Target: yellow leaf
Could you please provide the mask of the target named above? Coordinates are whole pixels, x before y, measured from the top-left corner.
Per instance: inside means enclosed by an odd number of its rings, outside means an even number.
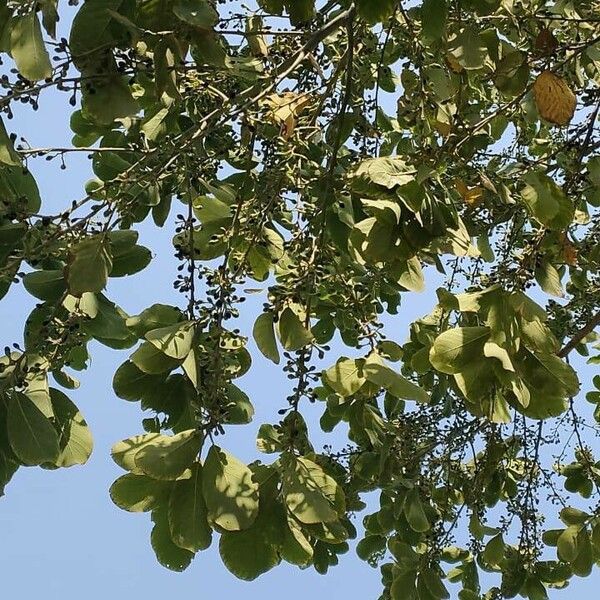
[[[455,179],[455,186],[460,195],[468,206],[472,208],[476,207],[481,201],[483,197],[484,191],[483,187],[477,186],[469,188],[466,184],[462,179]]]
[[[464,69],[463,67],[458,60],[453,54],[449,53],[445,56],[447,64],[454,73],[461,73]]]
[[[307,94],[303,94],[299,95],[292,92],[286,92],[282,94],[272,94],[265,99],[265,104],[269,107],[268,118],[274,123],[281,126],[281,136],[288,140],[292,135],[295,129],[298,118],[302,112],[311,103],[311,97]]]
[[[561,235],[561,239],[563,258],[566,265],[572,266],[576,266],[578,258],[578,251],[576,247],[569,239],[566,234],[562,233]]]
[[[246,26],[247,40],[251,51],[254,56],[261,57],[267,57],[269,53],[269,48],[264,36],[257,32],[262,31],[264,26],[262,18],[256,16],[252,16],[247,19]]]
[[[534,84],[533,90],[536,105],[542,118],[552,123],[559,125],[567,125],[571,120],[575,112],[577,101],[576,97],[567,84],[562,78],[549,71],[545,71],[539,75]]]

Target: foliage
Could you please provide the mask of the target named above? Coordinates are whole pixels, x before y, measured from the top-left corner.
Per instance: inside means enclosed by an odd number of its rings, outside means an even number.
[[[0,491],[20,466],[66,467],[87,462],[93,443],[85,419],[65,394],[80,385],[72,373],[87,368],[94,341],[131,354],[114,375],[114,394],[150,412],[141,432],[114,445],[113,460],[127,472],[110,487],[112,501],[127,511],[152,513],[152,547],[163,566],[181,571],[216,539],[226,568],[249,581],[284,561],[325,574],[358,534],[352,517],[363,512],[366,492],[379,491],[379,509],[364,517],[357,553],[382,572],[382,599],[444,600],[456,583],[461,600],[522,597],[538,600],[576,576],[588,576],[600,559],[600,466],[586,437],[600,422],[600,378],[586,398],[596,407],[591,423],[577,395],[583,385],[569,362],[573,352],[589,357],[600,321],[600,135],[600,21],[596,2],[559,0],[379,0],[259,0],[254,12],[234,2],[206,0],[86,0],[77,10],[68,39],[56,39],[57,0],[1,1],[0,45],[5,63],[0,131],[0,296],[20,285],[39,302],[25,323],[24,340],[0,358]],[[257,449],[273,457],[246,465],[227,451],[226,427],[252,422],[252,401],[234,382],[253,368],[248,341],[234,326],[249,289],[263,284],[264,312],[253,317],[257,359],[280,364],[291,381],[290,395],[278,406],[280,421],[259,426]],[[173,232],[173,249],[181,265],[174,284],[183,299],[179,306],[153,304],[134,317],[110,300],[110,279],[135,275],[152,262],[152,250],[139,244],[136,226],[144,221]],[[71,107],[72,147],[33,148],[8,130],[15,101],[36,108],[52,88],[67,94]],[[70,152],[88,152],[94,175],[81,199],[49,215],[29,167],[35,159],[62,160]],[[390,339],[382,323],[400,312],[401,300],[443,277],[434,311]],[[316,452],[302,414],[308,402],[322,406],[321,429],[347,432],[348,446]],[[546,527],[538,502],[547,498],[559,506],[560,530]],[[349,347],[344,357],[332,352],[332,339]]]

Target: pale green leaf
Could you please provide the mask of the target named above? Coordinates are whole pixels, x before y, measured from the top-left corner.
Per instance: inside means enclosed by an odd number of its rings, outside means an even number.
[[[116,464],[128,471],[135,474],[142,475],[143,471],[135,464],[135,456],[142,447],[161,437],[160,433],[146,433],[148,434],[139,435],[128,438],[114,444],[111,450],[111,455]]]
[[[336,495],[338,491],[337,484],[333,478],[326,474],[319,465],[303,457],[287,456],[284,470],[282,476],[282,488],[285,501],[289,510],[301,523],[308,524],[326,523],[338,520],[338,515],[335,509]]]
[[[129,512],[147,512],[153,510],[168,500],[171,489],[171,483],[157,480],[144,475],[133,474],[129,473],[118,478],[111,486],[109,492],[111,499],[114,503],[118,507]]]
[[[74,246],[71,251],[67,268],[67,282],[70,293],[75,296],[81,296],[86,292],[100,292],[105,288],[112,266],[112,257],[108,240],[105,236],[99,234],[83,240]]]
[[[195,332],[195,323],[190,321],[185,321],[179,323],[147,332],[145,336],[147,340],[165,355],[174,359],[183,360],[190,352]]]
[[[60,452],[58,457],[54,464],[60,467],[67,467],[85,464],[91,455],[93,448],[93,440],[91,432],[83,416],[75,404],[61,391],[54,389],[50,389],[50,395],[54,416],[54,424],[58,432]]]
[[[154,345],[149,342],[144,342],[130,357],[131,362],[141,371],[147,374],[155,375],[171,371],[179,365],[180,361],[167,356]]]
[[[10,46],[11,54],[21,75],[26,79],[34,82],[51,77],[52,73],[52,67],[49,55],[45,47],[39,20],[35,11],[31,11],[25,15],[13,19],[11,27]]]
[[[458,327],[448,330],[437,337],[430,351],[429,359],[434,368],[441,372],[450,374],[459,373],[473,362],[483,357],[483,348],[485,343],[491,335],[491,330],[487,327]]]
[[[375,354],[371,354],[367,359],[364,365],[363,373],[367,380],[383,388],[395,397],[425,403],[429,403],[429,396],[425,390],[402,376],[394,370],[383,364],[379,356]]]
[[[253,481],[252,473],[248,467],[237,459],[217,446],[212,446],[207,456],[204,466],[202,483],[204,496],[208,510],[209,521],[227,531],[237,531],[249,528],[255,520],[258,514],[259,505],[258,484]]]
[[[149,476],[157,479],[172,480],[176,479],[187,469],[192,465],[200,450],[202,437],[196,430],[187,430],[172,436],[162,435],[143,445],[135,455],[134,459],[136,467]]]
[[[354,395],[366,383],[366,378],[363,372],[364,359],[350,359],[343,357],[337,361],[335,365],[326,370],[322,374],[323,382],[330,387],[337,393],[343,397],[348,397]]]
[[[570,225],[574,217],[574,205],[565,195],[562,189],[546,174],[536,171],[527,173],[523,179],[526,185],[521,194],[523,201],[532,215],[543,225],[551,229],[562,230]]]
[[[20,156],[15,149],[12,141],[9,136],[4,124],[4,122],[0,117],[0,163],[1,163],[13,166],[20,166],[22,163]]]

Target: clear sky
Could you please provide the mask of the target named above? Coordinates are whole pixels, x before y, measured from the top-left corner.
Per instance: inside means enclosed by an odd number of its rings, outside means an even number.
[[[95,436],[95,451],[87,466],[53,471],[22,467],[6,489],[6,496],[0,499],[0,589],[5,597],[16,600],[39,598],[46,600],[104,600],[108,598],[143,597],[151,600],[165,596],[205,599],[242,597],[246,600],[283,597],[289,600],[332,598],[377,599],[381,589],[379,572],[358,559],[352,549],[327,576],[282,565],[252,583],[237,581],[222,565],[215,542],[210,550],[198,554],[191,567],[180,575],[158,566],[149,542],[151,526],[149,514],[129,514],[115,507],[107,494],[110,483],[123,472],[110,460],[110,448],[115,441],[142,432],[140,405],[117,399],[111,389],[113,373],[129,352],[111,350],[95,343],[92,347],[92,365],[81,377],[81,388],[70,394],[84,414]],[[155,302],[175,303],[182,302],[172,288],[176,265],[171,244],[172,226],[160,231],[149,224],[140,226],[141,243],[145,243],[157,253],[149,269],[131,278],[111,281],[107,295],[132,315]],[[248,461],[256,458],[255,435],[261,423],[277,421],[277,409],[284,405],[290,384],[279,369],[253,351],[254,367],[239,383],[255,404],[256,418],[251,426],[230,427],[221,444],[237,456]],[[43,95],[37,113],[17,107],[15,119],[6,123],[9,131],[17,131],[36,147],[65,144],[70,142],[68,96],[49,92]],[[41,188],[45,212],[52,212],[81,197],[84,183],[92,174],[84,155],[69,155],[66,170],[60,170],[58,160],[48,163],[42,159],[30,164]],[[1,346],[22,339],[22,324],[36,301],[17,287],[0,304]],[[390,333],[399,342],[405,341],[410,321],[430,311],[435,302],[434,284],[423,295],[406,294],[401,312],[391,323]],[[576,581],[569,592],[551,594],[550,598],[596,598],[592,585],[599,580],[597,574],[587,581]],[[262,298],[246,303],[239,327],[248,335]],[[312,409],[312,431],[319,443],[344,443],[343,435],[319,436],[317,421],[321,408],[315,405]],[[581,381],[591,380],[591,368],[581,370]]]

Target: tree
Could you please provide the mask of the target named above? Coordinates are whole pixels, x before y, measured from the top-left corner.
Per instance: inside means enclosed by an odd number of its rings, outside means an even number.
[[[132,352],[114,375],[114,393],[149,412],[141,433],[115,444],[112,458],[127,472],[110,487],[113,501],[127,511],[152,513],[152,546],[161,565],[181,571],[217,537],[224,564],[238,578],[253,579],[284,561],[326,573],[358,534],[351,517],[364,511],[364,493],[379,491],[380,510],[366,516],[356,551],[368,563],[381,566],[384,599],[449,599],[445,580],[461,585],[460,600],[524,597],[539,600],[574,577],[588,576],[600,558],[600,468],[591,445],[600,421],[600,375],[586,399],[598,408],[592,413],[577,396],[583,384],[569,361],[577,354],[599,364],[595,329],[600,323],[600,135],[600,17],[594,1],[496,0],[328,0],[259,0],[253,11],[235,2],[204,0],[88,0],[79,7],[68,38],[55,41],[58,1],[20,2],[0,1],[0,48],[17,66],[2,78],[0,137],[0,284],[2,298],[18,285],[40,301],[25,323],[24,341],[0,358],[0,491],[20,466],[66,467],[87,462],[93,442],[84,418],[66,393],[79,385],[72,372],[87,368],[90,341]],[[292,383],[278,422],[259,426],[257,448],[270,456],[246,465],[228,452],[225,426],[252,422],[252,401],[234,382],[252,368],[248,342],[234,326],[252,281],[265,284],[264,311],[255,317],[254,340],[265,359],[281,365]],[[134,317],[110,300],[110,278],[135,275],[152,261],[151,249],[139,245],[136,224],[151,220],[157,228],[173,228],[181,306],[153,304]],[[51,88],[65,93],[72,108],[73,147],[33,148],[6,130],[16,101],[36,108]],[[48,215],[28,166],[36,159],[61,160],[70,152],[88,153],[94,174],[82,199]],[[391,340],[383,316],[398,314],[402,296],[422,290],[436,270],[443,279],[435,311],[407,327],[397,316]],[[316,452],[302,410],[315,401],[322,406],[321,429],[347,426],[348,445]],[[549,497],[563,526],[548,530],[538,504]],[[330,344],[337,335],[350,357],[334,355]]]

